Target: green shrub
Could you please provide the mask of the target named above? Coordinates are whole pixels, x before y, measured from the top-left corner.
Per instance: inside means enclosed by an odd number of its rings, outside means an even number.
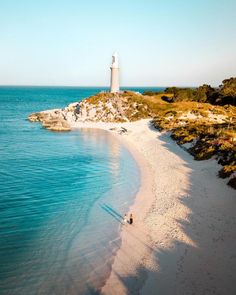
[[[225,165],[219,172],[219,174],[218,172],[219,177],[223,178],[227,178],[228,177],[236,171],[236,165]]]

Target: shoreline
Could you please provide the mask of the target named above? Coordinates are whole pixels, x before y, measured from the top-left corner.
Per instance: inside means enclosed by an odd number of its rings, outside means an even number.
[[[134,223],[131,227],[129,224],[122,226],[120,235],[121,245],[114,256],[111,271],[104,285],[100,290],[101,294],[115,294],[110,290],[116,289],[116,294],[126,294],[127,291],[119,281],[116,274],[117,273],[125,275],[135,272],[139,265],[140,259],[147,260],[152,250],[151,240],[147,233],[148,230],[144,224],[144,220],[150,208],[155,197],[153,190],[155,184],[154,177],[154,173],[150,164],[146,160],[142,153],[134,146],[129,134],[119,134],[118,131],[122,127],[130,129],[133,123],[106,123],[100,122],[96,123],[91,122],[87,123],[80,123],[73,127],[73,129],[90,129],[101,129],[107,131],[121,143],[130,153],[138,165],[140,172],[140,179],[141,181],[139,190],[135,196],[133,203],[130,207],[127,216],[131,213],[134,215]],[[129,251],[130,246],[137,244],[137,240],[139,244],[138,249],[138,253],[130,255],[126,253]],[[142,276],[136,290],[138,293],[145,281],[145,276]],[[124,263],[128,256],[132,256],[132,264]],[[148,123],[149,120],[142,120]]]
[[[123,284],[120,284],[120,280],[117,276],[117,272],[121,276],[125,276],[135,272],[141,261],[147,259],[153,249],[152,248],[150,237],[147,235],[148,229],[144,223],[144,220],[151,206],[155,196],[152,190],[154,186],[154,174],[150,165],[145,159],[140,151],[135,147],[132,144],[129,140],[129,136],[116,134],[112,131],[108,130],[111,134],[127,148],[139,166],[141,179],[140,187],[134,199],[133,203],[130,207],[127,216],[131,213],[134,215],[134,223],[132,226],[128,224],[122,227],[120,236],[121,240],[121,245],[115,256],[110,275],[101,290],[101,294],[112,294],[112,290],[115,288],[117,294],[126,294],[127,291]],[[145,280],[145,276],[141,276],[139,284],[135,287],[137,292],[141,288]],[[134,253],[132,250],[133,245],[137,245],[138,242],[138,252]],[[132,257],[132,263],[130,263],[130,257]],[[132,254],[128,253],[131,248]],[[126,261],[128,257],[128,261]]]
[[[97,128],[107,130],[123,143],[131,153],[140,167],[141,175],[141,187],[129,212],[134,214],[134,225],[123,227],[121,233],[122,244],[116,254],[112,267],[111,273],[102,289],[100,294],[114,294],[114,288],[117,294],[185,294],[234,294],[234,284],[236,265],[235,253],[236,243],[235,231],[236,225],[235,211],[236,211],[235,193],[233,189],[227,186],[225,181],[216,177],[218,165],[214,159],[203,161],[196,161],[185,151],[178,146],[172,139],[149,126],[150,119],[129,123],[78,123],[72,128]],[[128,130],[121,135],[117,133],[122,126]]]

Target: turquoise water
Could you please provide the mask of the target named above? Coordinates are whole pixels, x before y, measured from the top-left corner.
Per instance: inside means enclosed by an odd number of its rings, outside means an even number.
[[[63,107],[69,103],[77,101],[96,93],[102,89],[95,88],[54,87],[0,87],[0,112],[1,116],[0,135],[0,243],[0,294],[22,295],[35,294],[94,294],[104,282],[110,271],[113,257],[120,244],[119,234],[120,230],[119,216],[114,211],[122,215],[127,211],[138,189],[140,183],[139,170],[136,163],[128,151],[107,132],[99,130],[88,130],[84,129],[67,133],[53,133],[41,128],[40,124],[27,122],[26,118],[30,113],[46,109]],[[140,91],[146,90],[135,88]]]

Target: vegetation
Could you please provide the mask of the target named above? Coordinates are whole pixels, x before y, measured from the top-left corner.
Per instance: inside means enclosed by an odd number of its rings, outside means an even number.
[[[148,90],[149,91],[144,91],[143,95],[150,96],[156,95],[160,94],[160,92],[156,92]]]
[[[173,139],[177,141],[178,144],[182,145],[189,143],[188,151],[193,155],[196,160],[202,160],[209,159],[214,156],[223,167],[219,172],[219,177],[225,178],[230,177],[235,174],[236,170],[236,107],[228,105],[224,106],[214,106],[208,103],[191,101],[183,101],[179,102],[167,103],[169,108],[161,106],[154,119],[154,126],[160,130],[170,131]],[[229,181],[228,184],[235,188],[236,188],[236,180],[234,175]]]
[[[218,88],[213,88],[209,85],[205,84],[197,88],[182,88],[172,87],[166,88],[165,93],[173,94],[173,99],[169,102],[188,101],[207,102],[216,105],[223,105],[230,104],[236,106],[236,78],[231,78],[229,79],[225,79],[222,83]]]
[[[226,79],[221,83],[223,83],[220,87],[220,91],[222,95],[234,97],[235,99],[236,95],[236,78],[232,78],[232,76],[230,79]]]
[[[143,93],[143,95],[129,91],[125,91],[121,94],[101,93],[86,99],[91,104],[100,105],[105,113],[113,113],[112,122],[118,122],[133,121],[145,118],[153,118],[153,124],[157,129],[171,132],[171,136],[179,145],[184,145],[196,160],[203,160],[215,157],[219,163],[223,166],[219,173],[219,177],[225,178],[230,177],[228,184],[236,189],[236,181],[235,177],[236,169],[236,109],[235,105],[236,89],[236,78],[231,78],[223,81],[219,88],[215,89],[205,84],[195,89],[171,87],[162,92],[154,92],[148,91]],[[99,117],[103,120],[103,114]]]

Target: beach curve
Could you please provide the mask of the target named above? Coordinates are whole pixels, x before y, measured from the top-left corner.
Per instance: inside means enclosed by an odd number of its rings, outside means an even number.
[[[197,162],[166,135],[151,127],[151,120],[142,120],[131,123],[81,123],[71,127],[82,128],[101,128],[109,131],[124,143],[136,160],[141,170],[141,187],[130,210],[134,215],[134,225],[125,225],[121,232],[122,244],[115,257],[110,276],[101,290],[101,294],[234,294],[235,289],[233,277],[235,272],[236,266],[234,250],[236,246],[234,229],[236,224],[234,213],[236,208],[233,188],[226,187],[225,181],[216,177],[218,166],[214,159],[206,161]],[[119,128],[125,128],[125,133]]]

